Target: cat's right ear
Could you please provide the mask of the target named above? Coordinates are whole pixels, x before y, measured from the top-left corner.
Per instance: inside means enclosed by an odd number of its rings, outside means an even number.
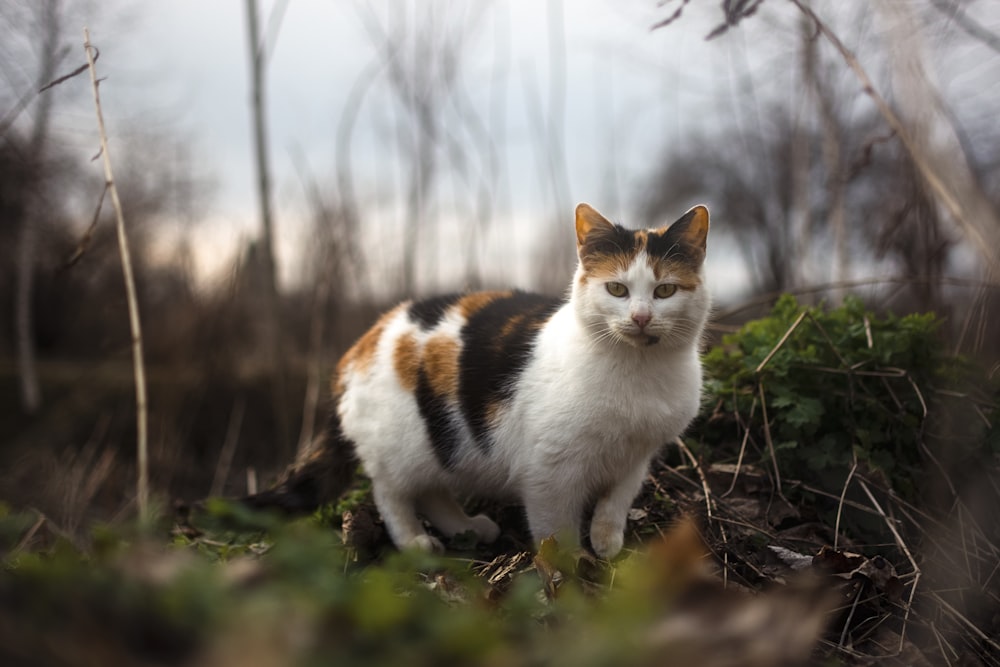
[[[613,231],[614,225],[588,204],[584,203],[580,203],[576,208],[576,232],[578,249],[583,247],[588,236],[596,229],[607,231]]]

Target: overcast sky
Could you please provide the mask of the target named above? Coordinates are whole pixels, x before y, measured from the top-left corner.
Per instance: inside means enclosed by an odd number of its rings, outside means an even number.
[[[268,25],[278,3],[260,1],[261,24],[272,37],[267,71],[269,128],[281,268],[286,280],[296,279],[297,250],[308,245],[307,213],[296,158],[332,199],[336,194],[336,135],[351,91],[362,77],[371,78],[352,137],[349,166],[363,214],[372,272],[379,275],[398,269],[406,185],[400,159],[399,108],[385,70],[373,66],[381,56],[377,30],[416,24],[415,8],[439,7],[434,26],[465,25],[458,75],[468,107],[494,143],[500,170],[491,185],[493,229],[475,251],[494,279],[531,287],[528,267],[540,259],[523,244],[540,245],[535,230],[561,216],[566,222],[565,244],[572,246],[572,205],[585,200],[614,219],[633,225],[642,183],[662,151],[730,123],[741,105],[795,97],[795,39],[780,39],[780,32],[798,31],[800,18],[790,3],[765,3],[754,18],[715,41],[703,37],[720,21],[720,2],[687,3],[682,20],[654,32],[649,28],[681,4],[644,0],[496,0],[489,2],[291,0],[277,23]],[[91,25],[92,39],[101,47],[106,111],[113,123],[162,125],[184,140],[194,171],[216,185],[185,231],[194,238],[205,270],[222,266],[240,242],[252,236],[257,228],[250,121],[245,4],[242,0],[174,0],[152,3],[120,3],[124,10],[108,13],[100,2]],[[447,287],[458,278],[447,271],[455,258],[473,252],[467,242],[476,180],[484,171],[485,159],[472,151],[461,169],[440,156],[434,206],[440,259],[424,267],[429,289]],[[980,50],[945,52],[943,69],[958,73],[939,82],[945,95],[995,95],[998,82],[981,76],[988,65]],[[739,280],[738,266],[717,244],[709,254],[710,274],[723,283]],[[850,48],[882,48],[868,21],[842,32]],[[968,5],[996,25],[1000,20],[982,1]],[[557,153],[561,185],[553,182],[546,155]],[[476,128],[451,126],[444,124],[469,140]],[[494,243],[511,229],[518,244]]]
[[[637,182],[663,148],[720,112],[711,106],[727,83],[726,47],[702,41],[719,9],[710,15],[689,10],[683,21],[661,31],[649,28],[668,13],[652,0],[497,1],[444,5],[442,22],[468,21],[468,39],[461,51],[461,82],[471,107],[486,124],[497,124],[495,108],[498,96],[504,101],[498,154],[503,173],[496,187],[494,216],[525,228],[554,218],[558,206],[567,223],[566,242],[571,243],[572,204],[584,200],[626,225],[635,207]],[[215,191],[192,234],[212,250],[201,259],[215,262],[256,228],[249,99],[245,3],[239,0],[173,0],[131,6],[129,16],[100,16],[91,27],[92,39],[101,46],[107,114],[132,123],[137,116],[173,126],[189,143],[191,158],[214,177]],[[409,3],[313,0],[290,1],[279,24],[267,24],[277,3],[261,2],[262,27],[273,29],[267,70],[270,143],[284,276],[294,278],[292,251],[302,243],[305,206],[295,160],[305,164],[319,183],[334,186],[336,133],[351,88],[380,56],[370,25],[417,20]],[[402,183],[387,183],[387,161],[399,159],[389,130],[392,95],[384,70],[366,97],[356,126],[350,165],[361,202],[373,205],[368,215],[384,221],[396,216]],[[547,172],[539,124],[556,123],[565,161],[565,201],[557,202]],[[449,206],[443,193],[434,214],[443,221],[442,245],[461,241],[463,206]],[[517,257],[506,265],[515,280],[527,279]],[[403,8],[404,16],[389,17],[385,7]],[[550,88],[552,74],[563,84]],[[382,235],[393,231],[373,224]],[[385,263],[398,261],[390,252]],[[525,256],[521,265],[538,259]]]

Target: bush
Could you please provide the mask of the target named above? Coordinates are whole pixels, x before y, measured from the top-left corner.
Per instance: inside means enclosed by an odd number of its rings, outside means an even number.
[[[928,427],[943,409],[939,389],[956,386],[970,371],[968,362],[946,355],[937,334],[940,321],[932,314],[879,317],[865,309],[860,300],[851,297],[839,308],[805,307],[786,294],[776,304],[768,317],[748,323],[705,356],[707,410],[695,432],[703,443],[713,443],[712,457],[736,455],[731,435],[737,431],[736,449],[742,444],[744,429],[750,428],[748,443],[756,449],[757,461],[779,471],[783,478],[800,480],[838,494],[852,466],[884,475],[895,491],[912,500],[918,493],[923,476],[934,456],[928,445]],[[978,437],[968,440],[956,457],[961,460],[982,453],[985,441],[979,428]]]

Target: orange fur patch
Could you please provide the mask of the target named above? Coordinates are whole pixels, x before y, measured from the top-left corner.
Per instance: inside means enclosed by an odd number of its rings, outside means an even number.
[[[493,401],[487,405],[485,413],[487,422],[491,429],[495,428],[499,423],[506,406],[504,402],[498,401]]]
[[[463,318],[468,319],[469,317],[497,299],[507,297],[511,295],[510,291],[502,292],[498,291],[492,292],[475,292],[462,297],[456,305]]]
[[[458,394],[459,362],[460,346],[452,337],[442,334],[438,334],[429,339],[425,345],[423,355],[423,365],[432,390],[436,394],[455,400]]]
[[[349,373],[365,373],[373,364],[378,345],[387,324],[406,304],[402,304],[382,315],[376,322],[339,360],[332,382],[334,396],[342,395]]]
[[[584,273],[581,277],[581,284],[587,278],[612,278],[627,270],[634,259],[634,254],[625,255],[617,253],[599,256],[591,256],[584,259],[583,263],[584,269]]]
[[[502,341],[511,336],[520,326],[525,317],[522,313],[509,318],[500,329],[498,337],[498,341]]]
[[[396,373],[403,388],[411,392],[416,388],[418,374],[420,367],[420,359],[417,341],[412,334],[407,333],[399,337],[393,352],[393,362]]]

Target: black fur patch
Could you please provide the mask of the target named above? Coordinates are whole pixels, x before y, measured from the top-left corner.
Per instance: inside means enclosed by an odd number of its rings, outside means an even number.
[[[615,223],[611,228],[600,227],[593,230],[586,237],[581,253],[584,258],[595,256],[620,255],[627,257],[633,256],[637,250],[637,241],[635,233]]]
[[[682,258],[688,261],[695,261],[701,253],[700,249],[694,248],[687,244],[682,239],[695,215],[693,210],[675,222],[663,233],[650,233],[647,242],[647,253],[650,257],[669,258]]]
[[[463,296],[459,293],[453,293],[414,302],[409,306],[408,317],[413,321],[419,323],[423,330],[433,329],[441,320],[448,309]]]
[[[305,460],[297,462],[287,470],[283,480],[273,488],[239,499],[242,504],[253,509],[275,509],[291,514],[302,514],[310,512],[325,503],[335,501],[352,482],[357,465],[353,442],[343,434],[338,414],[331,405],[323,442]]]
[[[445,397],[434,392],[428,379],[425,369],[421,367],[418,372],[415,396],[420,413],[425,423],[434,453],[439,462],[446,470],[454,467],[458,453],[459,439],[459,433],[450,413]]]
[[[488,414],[490,405],[510,398],[517,380],[530,358],[534,341],[541,327],[565,302],[560,299],[515,291],[511,296],[496,299],[472,315],[461,331],[463,346],[459,361],[459,401],[464,416],[478,444],[485,449],[490,444]]]

